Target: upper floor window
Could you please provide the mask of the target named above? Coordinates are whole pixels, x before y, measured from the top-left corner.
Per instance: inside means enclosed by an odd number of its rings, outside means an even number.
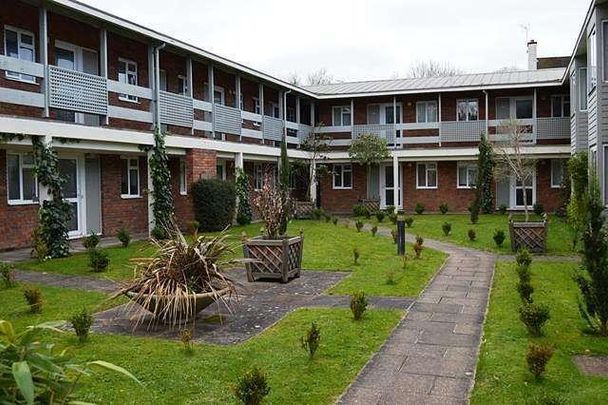
[[[254,113],[257,114],[261,114],[261,112],[260,101],[258,97],[253,97],[254,107]]]
[[[589,67],[588,74],[588,92],[591,92],[596,87],[597,81],[597,44],[596,31],[595,26],[591,32],[588,39],[588,59],[589,57],[588,66]]]
[[[351,189],[353,177],[352,176],[352,164],[333,164],[333,189]]]
[[[458,163],[457,182],[457,188],[464,188],[468,189],[476,187],[477,177],[477,165],[474,163]]]
[[[416,123],[429,123],[438,121],[438,112],[437,101],[422,101],[416,103]]]
[[[180,185],[179,183],[180,189],[180,194],[182,195],[186,195],[187,193],[187,177],[186,162],[184,158],[180,159],[180,171],[179,175]]]
[[[276,118],[280,118],[280,109],[279,104],[274,102],[270,102],[271,114],[272,117]]]
[[[395,106],[391,104],[389,105],[385,105],[385,120],[386,124],[400,124],[401,122],[401,107],[402,106],[398,105]],[[394,116],[396,116],[396,120],[395,121]]]
[[[477,99],[466,99],[462,100],[457,100],[457,121],[475,121],[479,119],[479,108]]]
[[[214,91],[214,103],[222,105],[225,105],[225,93],[224,88],[219,86],[215,86]]]
[[[34,203],[38,198],[38,183],[34,171],[34,160],[32,154],[17,154],[7,153],[7,178],[8,198],[9,204],[13,204]]]
[[[11,27],[5,27],[4,37],[5,41],[4,47],[6,56],[30,62],[35,62],[35,51],[34,36],[31,32]],[[19,80],[32,83],[36,83],[35,77],[23,73],[6,71],[5,73],[7,78]]]
[[[496,99],[496,120],[521,119],[529,119],[533,118],[533,98],[529,97],[500,97]]]
[[[123,164],[121,180],[121,198],[134,198],[140,196],[140,189],[139,162],[139,158],[126,158],[123,160]]]
[[[179,94],[186,96],[189,94],[188,85],[188,81],[186,77],[182,75],[178,75],[178,88]]]
[[[286,113],[287,111],[287,120],[291,122],[295,122],[296,120],[296,112],[295,108],[291,107],[288,107]]]
[[[118,80],[119,82],[136,86],[138,85],[137,63],[133,61],[125,59],[119,58],[118,67]],[[125,94],[120,94],[119,99],[126,101],[135,102],[139,101],[137,96]]]
[[[570,95],[555,95],[551,97],[551,105],[552,117],[570,117]]]
[[[417,189],[433,189],[437,188],[437,163],[418,163],[416,167],[417,169]]]
[[[332,126],[351,126],[351,108],[348,106],[333,106],[332,109]]]
[[[578,89],[577,88],[579,100],[579,108],[582,112],[587,110],[587,98],[588,94],[587,87],[587,67],[581,67],[578,72],[578,77],[576,81]]]

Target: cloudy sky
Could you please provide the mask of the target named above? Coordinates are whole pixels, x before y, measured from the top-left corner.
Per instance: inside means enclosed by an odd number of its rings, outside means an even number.
[[[303,1],[269,0],[81,0],[86,3],[281,78],[297,73],[302,77],[323,67],[337,80],[382,79],[405,76],[414,62],[431,60],[450,63],[467,72],[491,71],[507,66],[526,67],[526,33],[522,26],[529,26],[528,38],[538,40],[540,56],[570,55],[589,3],[585,0],[310,0]]]

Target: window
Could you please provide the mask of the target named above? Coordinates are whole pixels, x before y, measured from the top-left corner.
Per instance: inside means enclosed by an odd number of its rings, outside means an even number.
[[[589,60],[588,65],[589,69],[588,74],[588,93],[595,89],[597,82],[597,50],[596,31],[594,27],[589,37],[588,46],[588,56]]]
[[[603,80],[608,82],[608,25],[608,21],[604,20],[602,23],[602,53],[603,75]]]
[[[385,120],[386,124],[400,124],[401,122],[401,106],[399,105],[396,106],[396,123],[393,116],[395,111],[394,107],[391,103],[391,105],[385,105]]]
[[[533,118],[533,99],[529,98],[521,99],[517,98],[519,99],[515,99],[515,119],[529,119]]]
[[[216,178],[220,180],[226,180],[226,168],[224,163],[222,163],[216,165]]]
[[[473,163],[464,163],[458,164],[457,181],[457,188],[468,189],[475,188],[477,180],[477,165]]]
[[[278,118],[280,118],[280,111],[279,104],[274,102],[270,102],[271,113],[271,117]]]
[[[253,97],[254,105],[254,113],[257,114],[261,114],[260,101],[258,97]]]
[[[478,100],[474,99],[469,99],[465,100],[457,100],[457,121],[474,121],[478,120],[479,112],[478,104]]]
[[[352,164],[334,164],[333,167],[333,189],[352,189]]]
[[[180,194],[185,195],[187,194],[187,177],[186,162],[184,158],[180,159],[180,171],[179,175],[180,185]]]
[[[239,99],[239,108],[240,110],[244,110],[244,96],[241,92]]]
[[[139,172],[139,158],[125,158],[123,164],[123,168],[121,186],[121,198],[132,198],[140,196],[140,188],[139,183],[140,179]]]
[[[521,119],[529,119],[533,118],[533,98],[529,97],[520,97],[516,98],[502,97],[498,97],[496,100],[496,120]]]
[[[222,105],[226,104],[225,103],[225,95],[224,88],[223,88],[219,86],[215,86],[214,91],[214,103]]]
[[[286,115],[287,121],[294,122],[296,122],[296,112],[295,108],[291,107],[287,107],[287,113]]]
[[[186,96],[190,95],[189,94],[188,85],[188,81],[186,77],[182,75],[178,75],[178,88],[179,94]]]
[[[9,153],[7,156],[7,178],[8,198],[9,204],[32,203],[38,200],[38,187],[37,180],[34,173],[34,163],[33,156],[29,154],[13,154]]]
[[[577,79],[578,86],[579,106],[580,111],[587,111],[587,97],[588,93],[587,88],[587,67],[583,67],[579,69],[578,81]]]
[[[263,186],[263,183],[264,173],[262,164],[255,164],[254,167],[254,189],[257,191],[261,190]]]
[[[5,27],[5,31],[4,35],[5,41],[4,47],[6,56],[30,62],[35,62],[35,54],[34,35],[30,32],[14,28]],[[37,83],[35,77],[23,73],[6,71],[6,77],[9,78],[33,83]]]
[[[433,189],[437,188],[437,163],[418,163],[416,167],[417,167],[417,189]]]
[[[332,109],[332,126],[351,126],[351,110],[349,106],[333,106]]]
[[[129,60],[123,59],[119,59],[118,70],[118,81],[122,83],[138,86],[138,82],[137,63]],[[138,97],[136,96],[124,94],[120,94],[119,99],[126,101],[134,102],[138,102]]]
[[[526,177],[524,181],[516,180],[515,183],[515,207],[523,207],[524,205],[531,206],[534,204],[534,176],[535,175],[531,174]],[[524,192],[524,183],[525,185],[525,195]],[[524,202],[524,194],[525,196],[525,205]]]
[[[553,159],[555,160],[551,160],[551,188],[561,188],[564,177],[565,169],[565,161],[563,160]]]
[[[570,95],[555,95],[551,97],[551,103],[552,117],[570,117]]]
[[[438,116],[437,101],[426,101],[422,102],[416,102],[416,123],[423,123],[438,122]]]

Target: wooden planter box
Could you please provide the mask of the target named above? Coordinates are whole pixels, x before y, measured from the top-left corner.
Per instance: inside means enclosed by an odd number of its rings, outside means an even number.
[[[303,250],[303,236],[287,237],[275,240],[264,239],[262,235],[248,240],[243,243],[244,255],[245,259],[251,259],[246,261],[246,265],[248,281],[252,282],[259,278],[265,278],[278,279],[283,283],[288,282],[290,278],[299,277],[300,275]]]
[[[547,229],[548,227],[546,218],[541,222],[515,222],[512,220],[509,221],[509,228],[511,243],[512,252],[517,252],[520,248],[525,248],[534,253],[544,253],[546,250]]]
[[[361,204],[367,208],[370,213],[374,213],[380,209],[380,202],[379,200],[365,199],[360,199],[357,204]]]
[[[296,201],[294,207],[294,214],[295,218],[300,219],[311,219],[313,216],[313,211],[315,207],[314,203],[309,201]]]

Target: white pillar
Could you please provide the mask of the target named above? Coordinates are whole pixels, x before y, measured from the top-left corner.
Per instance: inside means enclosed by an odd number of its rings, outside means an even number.
[[[399,177],[399,163],[398,158],[396,154],[393,154],[393,185],[394,195],[393,197],[395,209],[399,206],[400,189],[399,184],[400,186]]]
[[[160,131],[161,125],[160,100],[160,50],[157,46],[154,50],[154,81],[155,103],[156,107],[155,110],[155,123]]]
[[[489,137],[489,96],[488,91],[484,91],[485,95],[485,125],[486,123],[485,135],[488,139]]]
[[[44,85],[43,89],[44,95],[44,105],[43,114],[44,118],[49,117],[49,106],[50,100],[49,92],[50,88],[49,83],[48,54],[48,17],[47,8],[44,6],[40,8],[39,15],[39,38],[40,58],[40,62],[44,67]]]
[[[317,192],[316,170],[316,162],[312,161],[310,167],[310,190],[309,190],[311,202],[313,202],[313,204],[316,204]]]
[[[395,147],[397,144],[396,140],[397,136],[397,105],[396,96],[393,96],[393,121],[394,127],[393,132]]]
[[[439,146],[441,146],[442,137],[442,104],[441,93],[439,93],[438,96],[438,124],[439,130],[438,128],[439,140]]]
[[[149,87],[152,91],[153,97],[152,95],[153,100],[150,104],[150,112],[152,113],[153,121],[153,125],[160,127],[160,123],[156,120],[157,116],[156,111],[159,108],[156,97],[157,96],[156,89],[156,68],[155,55],[156,55],[154,47],[150,44],[148,47],[148,79]]]
[[[187,93],[188,97],[193,98],[193,63],[192,59],[189,55],[187,58],[186,65],[187,88]],[[191,129],[191,133],[193,136],[194,132],[194,122],[192,122]]]
[[[265,110],[264,99],[264,87],[262,83],[260,83],[259,85],[258,94],[259,92],[258,97],[260,105],[261,124],[262,138],[261,143],[264,144],[264,130],[265,132],[264,123]]]
[[[300,113],[300,107],[301,109],[300,102],[300,97],[298,96],[296,96],[296,123],[299,124],[300,124],[300,118],[301,120]]]
[[[537,139],[537,90],[535,87],[534,91],[533,100],[533,142],[536,143]]]
[[[107,41],[107,31],[104,27],[100,31],[100,76],[107,80],[108,78],[108,70]],[[109,116],[106,114],[103,119],[106,126],[109,124]]]
[[[241,107],[240,103],[242,94],[241,89],[241,78],[239,74],[236,74],[235,79],[236,100],[236,102],[235,108],[236,108],[240,110],[242,108]]]
[[[215,90],[214,73],[214,67],[211,63],[208,66],[208,80],[209,94],[212,111],[211,117],[212,119],[212,129],[211,138],[215,138],[215,99],[214,94]]]

